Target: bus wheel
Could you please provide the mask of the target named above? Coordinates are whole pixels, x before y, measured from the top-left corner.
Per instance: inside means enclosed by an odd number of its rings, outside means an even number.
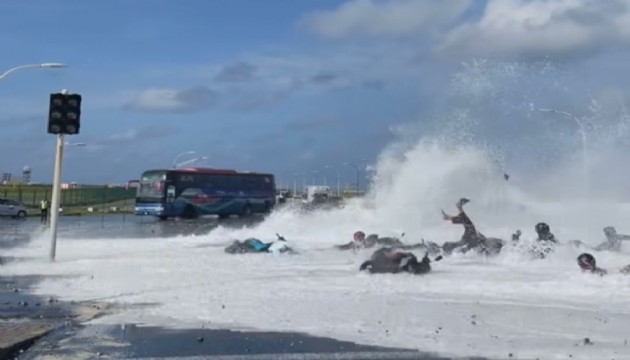
[[[250,205],[248,204],[246,205],[245,205],[241,213],[241,217],[247,217],[252,215],[252,210]]]
[[[187,205],[184,210],[182,214],[182,217],[188,219],[193,219],[197,217],[197,213],[194,207],[190,205]]]
[[[166,220],[167,220],[168,217],[163,215],[158,216],[159,219],[163,221]]]
[[[264,213],[270,213],[272,211],[272,207],[270,203],[269,202],[265,202]]]
[[[219,219],[227,219],[231,216],[228,214],[222,213],[224,214],[220,214],[218,215]]]

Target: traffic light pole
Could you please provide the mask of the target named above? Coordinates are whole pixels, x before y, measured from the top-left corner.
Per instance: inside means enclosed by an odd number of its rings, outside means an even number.
[[[52,200],[50,212],[51,250],[50,248],[50,260],[54,262],[56,254],[56,243],[60,201],[61,177],[63,156],[64,140],[64,134],[59,134],[57,137],[56,153],[52,194]]]

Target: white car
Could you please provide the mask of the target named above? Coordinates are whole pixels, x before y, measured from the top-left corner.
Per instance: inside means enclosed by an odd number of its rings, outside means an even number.
[[[0,198],[0,216],[9,216],[17,218],[25,218],[28,214],[28,210],[22,205],[15,201],[8,199],[4,199]]]

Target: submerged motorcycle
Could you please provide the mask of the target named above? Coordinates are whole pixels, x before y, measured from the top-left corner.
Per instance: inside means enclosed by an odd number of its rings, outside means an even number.
[[[429,259],[429,253],[425,252],[424,256],[420,262],[415,255],[409,252],[404,252],[394,248],[381,248],[373,253],[370,259],[361,264],[359,271],[367,271],[371,273],[390,273],[395,274],[400,273],[423,274],[429,273],[431,270],[431,261],[439,261],[443,258],[441,255],[433,260]]]
[[[256,238],[249,238],[242,241],[236,240],[230,245],[225,248],[225,252],[231,254],[258,253],[298,254],[297,252],[287,245],[287,240],[282,236],[276,233],[277,241],[271,242],[264,242]]]

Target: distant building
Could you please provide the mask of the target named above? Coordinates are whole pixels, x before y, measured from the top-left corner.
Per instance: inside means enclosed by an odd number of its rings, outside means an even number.
[[[30,184],[31,180],[31,169],[29,166],[25,166],[23,169],[22,174],[22,183],[25,184]]]
[[[12,174],[10,173],[3,173],[2,178],[2,184],[9,184],[11,181]]]

